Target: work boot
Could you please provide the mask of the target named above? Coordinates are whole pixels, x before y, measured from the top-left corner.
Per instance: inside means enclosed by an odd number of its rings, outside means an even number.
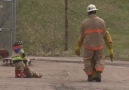
[[[20,74],[19,74],[18,70],[15,70],[15,78],[18,78]]]
[[[101,72],[96,72],[96,80],[97,82],[101,82]]]
[[[26,76],[24,74],[24,70],[20,70],[20,78],[24,78]]]
[[[43,76],[40,72],[39,74],[39,78],[41,78]]]
[[[93,79],[92,75],[88,75],[88,80],[89,82],[93,81]]]
[[[33,72],[33,77],[37,78],[41,78],[43,75],[40,73]]]

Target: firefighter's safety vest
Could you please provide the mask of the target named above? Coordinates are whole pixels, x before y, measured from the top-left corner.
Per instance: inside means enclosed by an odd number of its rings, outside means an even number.
[[[15,60],[24,60],[24,57],[23,59],[22,55],[24,52],[24,50],[22,49],[17,53],[13,52],[12,57],[13,62]]]

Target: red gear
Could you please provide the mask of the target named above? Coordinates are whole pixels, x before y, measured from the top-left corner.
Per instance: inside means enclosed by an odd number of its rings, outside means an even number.
[[[15,70],[15,78],[20,78],[25,77],[24,72],[24,70]]]
[[[19,70],[15,70],[15,78],[18,78],[19,76],[20,75]]]
[[[20,70],[20,77],[25,77],[24,72],[24,70]]]

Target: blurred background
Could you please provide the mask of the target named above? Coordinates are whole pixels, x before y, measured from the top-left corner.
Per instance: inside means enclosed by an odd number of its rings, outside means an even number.
[[[95,4],[98,10],[97,15],[105,20],[108,29],[112,37],[113,41],[113,45],[115,57],[115,59],[120,60],[128,60],[129,56],[129,17],[128,19],[129,12],[128,7],[129,9],[129,0],[67,0],[67,21],[66,18],[66,5],[65,0],[16,0],[18,1],[12,0],[0,0],[0,26],[3,30],[0,34],[0,48],[7,48],[11,53],[11,46],[14,42],[16,40],[22,40],[24,43],[24,48],[28,55],[43,56],[75,56],[74,51],[74,49],[76,45],[80,30],[80,25],[82,21],[83,20],[88,17],[86,11],[87,6],[90,4]],[[107,57],[108,57],[108,52],[106,47],[104,51],[104,52]],[[82,54],[83,56],[83,50],[81,50]]]

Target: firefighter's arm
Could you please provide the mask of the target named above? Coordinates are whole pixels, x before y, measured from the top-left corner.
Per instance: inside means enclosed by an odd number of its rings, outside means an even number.
[[[112,39],[110,34],[107,30],[106,33],[104,40],[105,38],[105,43],[108,48],[110,56],[111,61],[113,61],[113,53],[112,40]]]
[[[78,38],[77,44],[75,48],[75,51],[74,51],[76,55],[80,56],[80,50],[83,43],[84,38],[84,34],[85,24],[84,22],[86,21],[82,21],[80,29],[80,34]]]
[[[80,50],[83,43],[84,37],[82,34],[80,34],[78,39],[77,46],[75,48],[75,54],[79,56],[80,56]]]

